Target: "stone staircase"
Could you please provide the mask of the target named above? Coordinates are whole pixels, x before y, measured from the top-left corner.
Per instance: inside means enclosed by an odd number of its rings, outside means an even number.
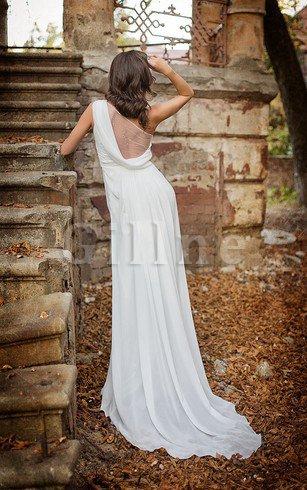
[[[0,136],[3,140],[0,144],[0,298],[2,305],[0,309],[0,439],[5,442],[15,438],[20,441],[23,449],[0,451],[0,488],[32,488],[64,489],[71,483],[74,468],[79,452],[79,444],[75,437],[74,425],[76,404],[75,329],[77,318],[77,303],[78,275],[73,261],[74,249],[73,213],[77,175],[72,169],[70,160],[60,158],[58,139],[64,138],[74,125],[77,117],[81,58],[63,53],[12,53],[4,52],[0,62]],[[31,135],[45,138],[49,142],[35,143],[26,141]],[[5,136],[11,141],[22,139],[23,143],[3,143]]]
[[[82,72],[80,56],[58,52],[53,53],[39,52],[18,53],[14,52],[2,52],[0,58],[0,136],[9,135],[25,136],[38,134],[51,141],[57,141],[70,132],[76,121],[76,112],[81,105],[77,101],[77,95],[80,89],[79,78]]]

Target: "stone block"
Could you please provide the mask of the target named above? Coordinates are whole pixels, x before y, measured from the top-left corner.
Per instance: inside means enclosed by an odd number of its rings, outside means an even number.
[[[265,139],[250,139],[228,138],[224,138],[221,143],[221,150],[223,153],[223,177],[225,181],[238,180],[238,181],[259,180],[264,180],[267,175],[267,144]]]
[[[265,192],[263,184],[245,183],[247,184],[233,183],[226,183],[224,188],[223,199],[222,223],[223,227],[239,226],[240,227],[250,227],[262,225],[264,219],[265,205]]]
[[[99,236],[99,243],[101,243],[104,245],[110,241],[111,237],[112,229],[111,231],[111,226],[109,223],[105,223],[100,229],[100,233],[97,231],[96,235]],[[94,229],[98,230],[97,229],[97,225],[94,225]]]
[[[19,203],[20,204],[52,204],[69,205],[73,197],[73,188],[76,183],[77,176],[75,172],[69,171],[50,171],[46,172],[36,171],[29,171],[15,172],[5,172],[0,175],[0,198],[1,204]]]
[[[184,77],[192,87],[195,93],[194,99],[202,98],[211,99],[223,99],[231,101],[235,101],[241,99],[257,101],[262,101],[268,103],[278,94],[278,88],[274,76],[270,73],[266,72],[263,67],[256,63],[249,63],[252,65],[241,63],[240,67],[228,66],[224,68],[213,67],[209,67],[202,64],[192,64],[189,65],[179,64],[176,65],[176,71]],[[171,82],[165,77],[159,74],[155,74],[157,79],[153,89],[158,94],[154,101],[164,100],[170,95],[174,96],[176,92]]]
[[[100,227],[104,221],[96,207],[90,207],[88,208],[83,208],[81,211],[82,215],[81,213],[82,220],[81,218],[81,223],[86,223],[88,224],[94,222],[99,222]]]
[[[80,450],[80,443],[76,440],[68,440],[51,448],[48,457],[43,458],[40,444],[34,445],[28,448],[16,451],[3,451],[0,455],[0,488],[12,489],[29,488],[46,488],[56,490],[64,490],[71,483],[74,471]]]
[[[86,163],[83,159],[81,165],[76,165],[76,170],[78,174],[78,185],[93,185],[102,184],[103,181],[102,176],[101,169],[91,164],[89,166],[85,164]]]
[[[17,101],[29,101],[33,100],[38,101],[57,101],[59,100],[67,102],[75,102],[81,89],[81,85],[78,83],[59,83],[37,82],[33,83],[21,82],[14,82],[8,83],[4,82],[0,82],[0,86],[1,100],[10,101],[13,99]]]
[[[0,310],[0,366],[7,365],[14,367],[66,362],[73,363],[75,359],[75,339],[72,294],[68,292],[48,294],[18,302],[18,309],[15,303],[6,303]]]
[[[76,121],[76,112],[79,107],[79,102],[59,101],[21,101],[0,101],[0,118],[3,119],[10,112],[10,122],[28,121],[33,122],[38,122],[47,120],[51,121],[72,122]]]
[[[82,71],[80,67],[58,66],[34,66],[21,64],[17,65],[9,66],[0,66],[0,82],[20,83],[25,82],[29,84],[34,83],[74,83],[72,84],[78,83]]]
[[[36,205],[38,206],[26,207],[0,206],[0,247],[8,247],[18,242],[27,241],[33,245],[43,247],[65,248],[70,250],[72,246],[72,227],[71,223],[72,217],[72,208],[69,206],[53,205]]]
[[[46,52],[45,50],[30,50],[21,52],[13,51],[4,51],[1,55],[0,66],[4,67],[7,66],[27,66],[37,67],[48,66],[63,66],[67,68],[74,67],[80,68],[82,61],[82,56],[80,53],[65,51],[50,51]]]
[[[219,264],[222,266],[238,266],[242,268],[248,268],[262,265],[261,264],[262,260],[261,248],[262,244],[260,233],[260,227],[258,231],[247,231],[244,233],[230,231],[224,232],[221,238],[221,242],[219,252]]]
[[[43,252],[41,257],[29,256],[18,257],[14,255],[0,253],[0,293],[5,303],[42,295],[60,291],[64,292],[68,291],[73,292],[73,285],[72,258],[71,254],[68,250],[54,249],[48,249]]]
[[[75,393],[74,389],[77,371],[74,365],[55,364],[47,366],[37,366],[33,368],[23,368],[10,371],[10,377],[6,371],[0,373],[0,436],[5,437],[16,434],[18,438],[33,441],[41,440],[44,435],[48,441],[56,440],[66,435],[71,436],[74,431],[72,413]]]
[[[176,134],[213,135],[237,135],[252,136],[257,135],[266,136],[267,134],[269,109],[267,104],[262,102],[247,100],[236,100],[232,101],[225,99],[201,99],[194,98],[176,114],[161,123],[157,129],[157,134]]]
[[[171,180],[178,174],[183,177],[187,177],[192,174],[201,174],[202,180],[206,172],[211,179],[206,182],[212,184],[218,179],[221,164],[222,170],[221,177],[225,180],[263,180],[267,175],[267,144],[264,138],[212,137],[202,137],[190,136],[185,138],[177,137],[172,138],[160,136],[157,140],[157,146],[153,145],[154,157],[155,162]]]
[[[0,171],[6,171],[10,172],[15,171],[52,171],[50,170],[59,171],[68,169],[68,160],[70,159],[60,157],[59,153],[59,143],[4,143],[0,145]]]
[[[12,121],[0,121],[0,137],[6,137],[10,136],[18,137],[22,136],[23,137],[37,136],[37,134],[51,142],[57,142],[67,136],[75,126],[76,122],[48,121]]]

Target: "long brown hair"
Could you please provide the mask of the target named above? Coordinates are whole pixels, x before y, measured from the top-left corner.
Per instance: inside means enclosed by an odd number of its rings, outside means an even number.
[[[147,94],[155,95],[150,86],[156,81],[150,70],[146,53],[135,50],[123,52],[116,55],[111,63],[108,80],[109,80],[109,87],[105,97],[124,117],[138,119],[141,126],[145,129],[148,123],[148,112],[149,104],[146,98]]]

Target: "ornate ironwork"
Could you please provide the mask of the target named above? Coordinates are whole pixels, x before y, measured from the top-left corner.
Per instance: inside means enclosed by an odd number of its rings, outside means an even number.
[[[136,47],[146,50],[147,46],[160,46],[164,48],[163,57],[170,59],[177,59],[191,61],[198,63],[204,62],[214,66],[223,66],[226,61],[226,23],[228,0],[190,0],[192,15],[184,15],[177,11],[177,7],[172,4],[162,10],[157,10],[151,7],[155,0],[146,0],[136,1],[132,7],[130,0],[114,0],[115,29],[118,34],[118,46],[123,50]],[[173,33],[167,32],[167,22],[171,19],[174,28],[174,22],[177,21],[177,30],[183,34]],[[120,36],[126,32],[133,35],[133,42],[129,42],[129,38],[123,40]],[[180,55],[170,57],[171,49],[173,55],[177,51]],[[210,8],[212,15],[206,16],[206,9],[210,15]],[[158,42],[151,42],[154,37]],[[178,49],[182,44],[182,50]],[[173,50],[176,45],[177,50]]]

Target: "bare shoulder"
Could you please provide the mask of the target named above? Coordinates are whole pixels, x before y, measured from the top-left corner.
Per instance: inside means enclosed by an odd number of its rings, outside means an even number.
[[[154,131],[158,123],[157,118],[157,104],[154,104],[150,106],[148,110],[148,123],[147,128],[150,132]]]
[[[178,95],[166,101],[158,102],[152,105],[149,110],[149,120],[152,125],[157,126],[159,123],[178,112],[184,105],[188,103],[192,96],[193,95]]]

